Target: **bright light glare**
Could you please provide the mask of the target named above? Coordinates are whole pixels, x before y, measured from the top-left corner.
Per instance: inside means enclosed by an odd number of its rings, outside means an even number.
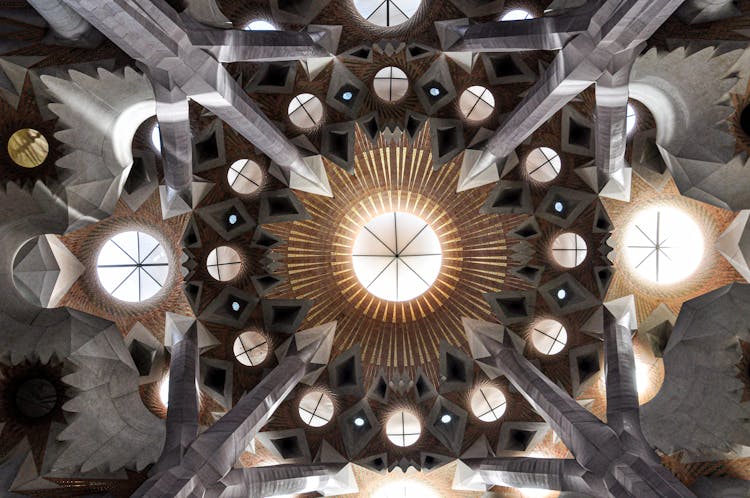
[[[255,20],[248,23],[244,28],[244,30],[257,31],[274,31],[278,29],[272,24],[268,21],[264,20]]]
[[[520,9],[514,9],[506,13],[501,17],[501,21],[509,21],[526,20],[534,17],[527,11]]]
[[[152,128],[151,137],[151,141],[152,145],[157,151],[161,152],[161,141],[159,125],[158,123]]]
[[[640,396],[647,392],[651,384],[649,372],[650,372],[650,367],[642,362],[638,360],[635,361],[636,384],[637,390]]]
[[[373,498],[401,498],[408,497],[431,498],[439,498],[439,495],[432,489],[426,485],[414,480],[402,480],[385,484],[373,494]]]
[[[355,241],[353,249],[353,267],[359,282],[371,293],[379,298],[390,301],[406,301],[418,297],[430,288],[439,275],[442,259],[442,252],[439,239],[430,226],[424,221],[416,216],[405,213],[388,213],[377,217],[364,226]]]
[[[627,133],[630,133],[635,127],[637,120],[637,116],[634,107],[630,104],[627,105],[626,122],[626,127]]]
[[[699,266],[704,254],[704,239],[700,229],[692,218],[676,208],[662,206],[649,208],[637,214],[625,232],[623,243],[625,258],[630,269],[637,275],[651,282],[662,284],[670,284],[678,282],[690,276]]]

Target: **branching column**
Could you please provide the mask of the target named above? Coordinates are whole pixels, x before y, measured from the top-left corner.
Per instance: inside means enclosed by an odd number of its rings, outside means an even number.
[[[298,351],[289,355],[251,391],[243,396],[233,408],[213,425],[195,439],[186,450],[180,464],[163,473],[155,475],[141,486],[133,496],[140,497],[186,497],[200,494],[208,488],[214,486],[229,472],[255,436],[266,423],[277,408],[308,372],[311,363],[325,342],[325,338],[318,338],[307,344]]]
[[[214,493],[212,488],[209,493],[218,498],[236,498],[259,497],[296,494],[323,490],[331,478],[344,469],[347,463],[327,464],[293,464],[251,468],[233,469],[224,477]]]
[[[490,366],[505,376],[548,423],[575,457],[575,461],[567,460],[492,458],[466,461],[490,484],[560,489],[588,493],[598,496],[641,498],[684,498],[695,496],[662,465],[641,434],[638,422],[638,401],[635,383],[635,371],[630,331],[618,323],[610,313],[605,310],[604,334],[607,363],[607,413],[612,425],[603,423],[537,369],[512,346],[508,333],[504,337],[505,344],[489,336],[477,334],[470,338],[470,343],[481,342],[489,356],[477,360]]]
[[[495,164],[498,159],[507,156],[537,129],[571,100],[599,78],[616,55],[623,53],[629,54],[655,31],[681,4],[683,0],[605,0],[591,17],[587,31],[575,36],[558,54],[552,63],[522,101],[512,112],[488,142],[484,153],[472,166],[463,183],[467,183]]]
[[[294,172],[312,184],[322,186],[317,174],[306,164],[297,148],[260,110],[243,89],[217,60],[204,50],[193,45],[182,18],[162,0],[65,0],[66,3],[129,55],[148,68],[149,72],[159,74],[159,84],[163,85],[167,77],[173,86],[223,120],[281,167]],[[330,55],[315,45],[308,35],[306,46],[299,37],[295,38],[300,53],[288,49],[287,58]],[[183,136],[180,134],[163,136],[163,147],[178,149],[180,144],[168,145],[164,141]],[[241,34],[224,42],[244,39]],[[172,106],[177,103],[169,99],[164,104]],[[278,35],[264,34],[269,41]],[[169,185],[174,190],[180,190],[180,185]],[[173,87],[169,87],[170,97],[174,96]],[[182,179],[182,171],[173,176]],[[269,53],[256,47],[255,52]],[[226,47],[219,52],[233,52]],[[279,37],[286,40],[287,36],[283,34]]]
[[[165,445],[160,458],[155,468],[156,472],[164,471],[180,463],[184,450],[195,437],[198,431],[199,403],[196,385],[196,375],[198,368],[199,355],[197,343],[197,330],[195,326],[189,329],[188,333],[172,346],[169,376],[169,392],[167,412]]]

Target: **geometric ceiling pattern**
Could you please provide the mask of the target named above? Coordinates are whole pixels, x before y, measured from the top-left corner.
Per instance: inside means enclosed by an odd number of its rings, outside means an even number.
[[[749,288],[750,2],[688,0],[518,1],[433,0],[268,2],[231,0],[7,0],[0,9],[0,345],[0,486],[3,496],[176,496],[515,497],[550,496],[673,497],[750,496],[750,341],[746,321]]]

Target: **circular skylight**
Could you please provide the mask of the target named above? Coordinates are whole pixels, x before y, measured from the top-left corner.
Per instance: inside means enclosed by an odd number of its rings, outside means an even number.
[[[257,19],[250,22],[245,25],[244,30],[257,31],[274,31],[278,28],[270,22],[266,20],[261,20]]]
[[[555,261],[561,266],[565,268],[573,268],[579,265],[585,260],[587,253],[587,246],[584,240],[580,235],[573,233],[563,233],[556,238],[552,244],[552,250]]]
[[[297,127],[304,129],[314,128],[322,120],[323,114],[323,106],[320,100],[316,96],[307,93],[297,95],[293,98],[288,107],[288,113],[290,121]]]
[[[474,415],[482,421],[487,422],[493,422],[501,418],[506,410],[506,398],[500,389],[492,386],[484,386],[476,389],[471,398],[471,408]]]
[[[388,27],[399,25],[409,20],[416,12],[420,6],[421,0],[354,0],[355,7],[365,20],[377,25]]]
[[[421,425],[418,418],[413,414],[404,410],[400,410],[389,418],[386,425],[386,433],[389,440],[394,444],[401,447],[409,446],[413,444],[419,439],[421,432]]]
[[[321,427],[327,424],[333,416],[334,410],[333,402],[329,395],[322,391],[315,391],[305,395],[300,401],[299,406],[299,414],[304,423],[313,427]]]
[[[152,129],[150,138],[153,148],[159,152],[161,152],[161,143],[160,128],[157,122]]]
[[[209,273],[214,279],[221,281],[229,281],[236,277],[240,271],[242,266],[242,261],[240,255],[233,248],[226,246],[220,246],[211,251],[208,256],[206,265]]]
[[[418,297],[430,288],[439,275],[442,259],[442,251],[438,237],[429,225],[418,217],[407,213],[396,212],[378,216],[362,228],[355,241],[353,249],[353,267],[358,280],[369,292],[382,299],[390,301],[406,301]]]
[[[167,253],[159,242],[153,237],[145,233],[134,231],[129,231],[116,235],[106,242],[100,251],[97,260],[97,273],[101,286],[116,299],[129,302],[138,302],[146,300],[157,294],[163,288],[169,273],[169,265]]]
[[[254,161],[246,159],[241,159],[233,163],[227,171],[227,175],[228,183],[235,192],[244,195],[250,194],[256,191],[261,185],[263,181],[263,173],[259,165]]]
[[[383,100],[387,102],[395,102],[401,100],[407,93],[409,84],[407,75],[399,68],[394,66],[391,66],[380,69],[376,74],[373,83],[373,88],[376,95]]]
[[[465,90],[462,94],[459,100],[459,106],[462,113],[465,118],[470,121],[481,121],[486,119],[491,115],[494,110],[495,104],[495,99],[489,89],[481,86],[472,86]]]
[[[234,341],[233,350],[235,357],[242,365],[253,367],[259,365],[266,359],[268,353],[269,347],[267,340],[262,334],[254,331],[246,331],[239,335]]]
[[[637,122],[637,115],[634,107],[630,104],[627,105],[626,120],[626,129],[627,133],[631,133],[635,127]]]
[[[545,319],[535,325],[532,331],[532,342],[535,348],[540,352],[546,355],[553,355],[559,353],[565,346],[567,342],[567,332],[564,326],[558,321],[550,319]]]
[[[507,12],[501,16],[501,21],[514,21],[532,19],[533,17],[528,11],[521,9],[514,9]]]
[[[659,284],[670,284],[678,282],[690,276],[698,267],[702,259],[704,250],[703,234],[692,218],[678,209],[669,207],[653,207],[645,210],[637,214],[625,232],[623,245],[627,263],[631,270],[644,279]]]
[[[561,169],[561,159],[555,150],[545,147],[540,147],[532,150],[526,158],[525,163],[525,168],[528,175],[534,180],[540,182],[547,182],[552,180],[557,177]]]
[[[7,148],[10,158],[19,166],[30,169],[42,165],[47,158],[49,151],[49,143],[42,133],[34,129],[28,128],[24,128],[13,133],[9,139],[7,144]]]

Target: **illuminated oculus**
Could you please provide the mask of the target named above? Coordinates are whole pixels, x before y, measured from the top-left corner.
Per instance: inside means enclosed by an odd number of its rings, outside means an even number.
[[[703,236],[698,226],[688,215],[677,209],[669,207],[655,207],[643,211],[636,215],[626,230],[624,238],[624,251],[628,265],[635,274],[649,281],[659,284],[670,284],[678,282],[690,276],[698,267],[703,257],[704,247]]]
[[[377,217],[364,226],[355,241],[353,249],[353,267],[358,280],[369,292],[379,298],[390,301],[407,301],[415,298],[427,291],[435,281],[440,271],[442,259],[442,251],[438,237],[429,225],[418,217],[407,213],[391,212]]]

